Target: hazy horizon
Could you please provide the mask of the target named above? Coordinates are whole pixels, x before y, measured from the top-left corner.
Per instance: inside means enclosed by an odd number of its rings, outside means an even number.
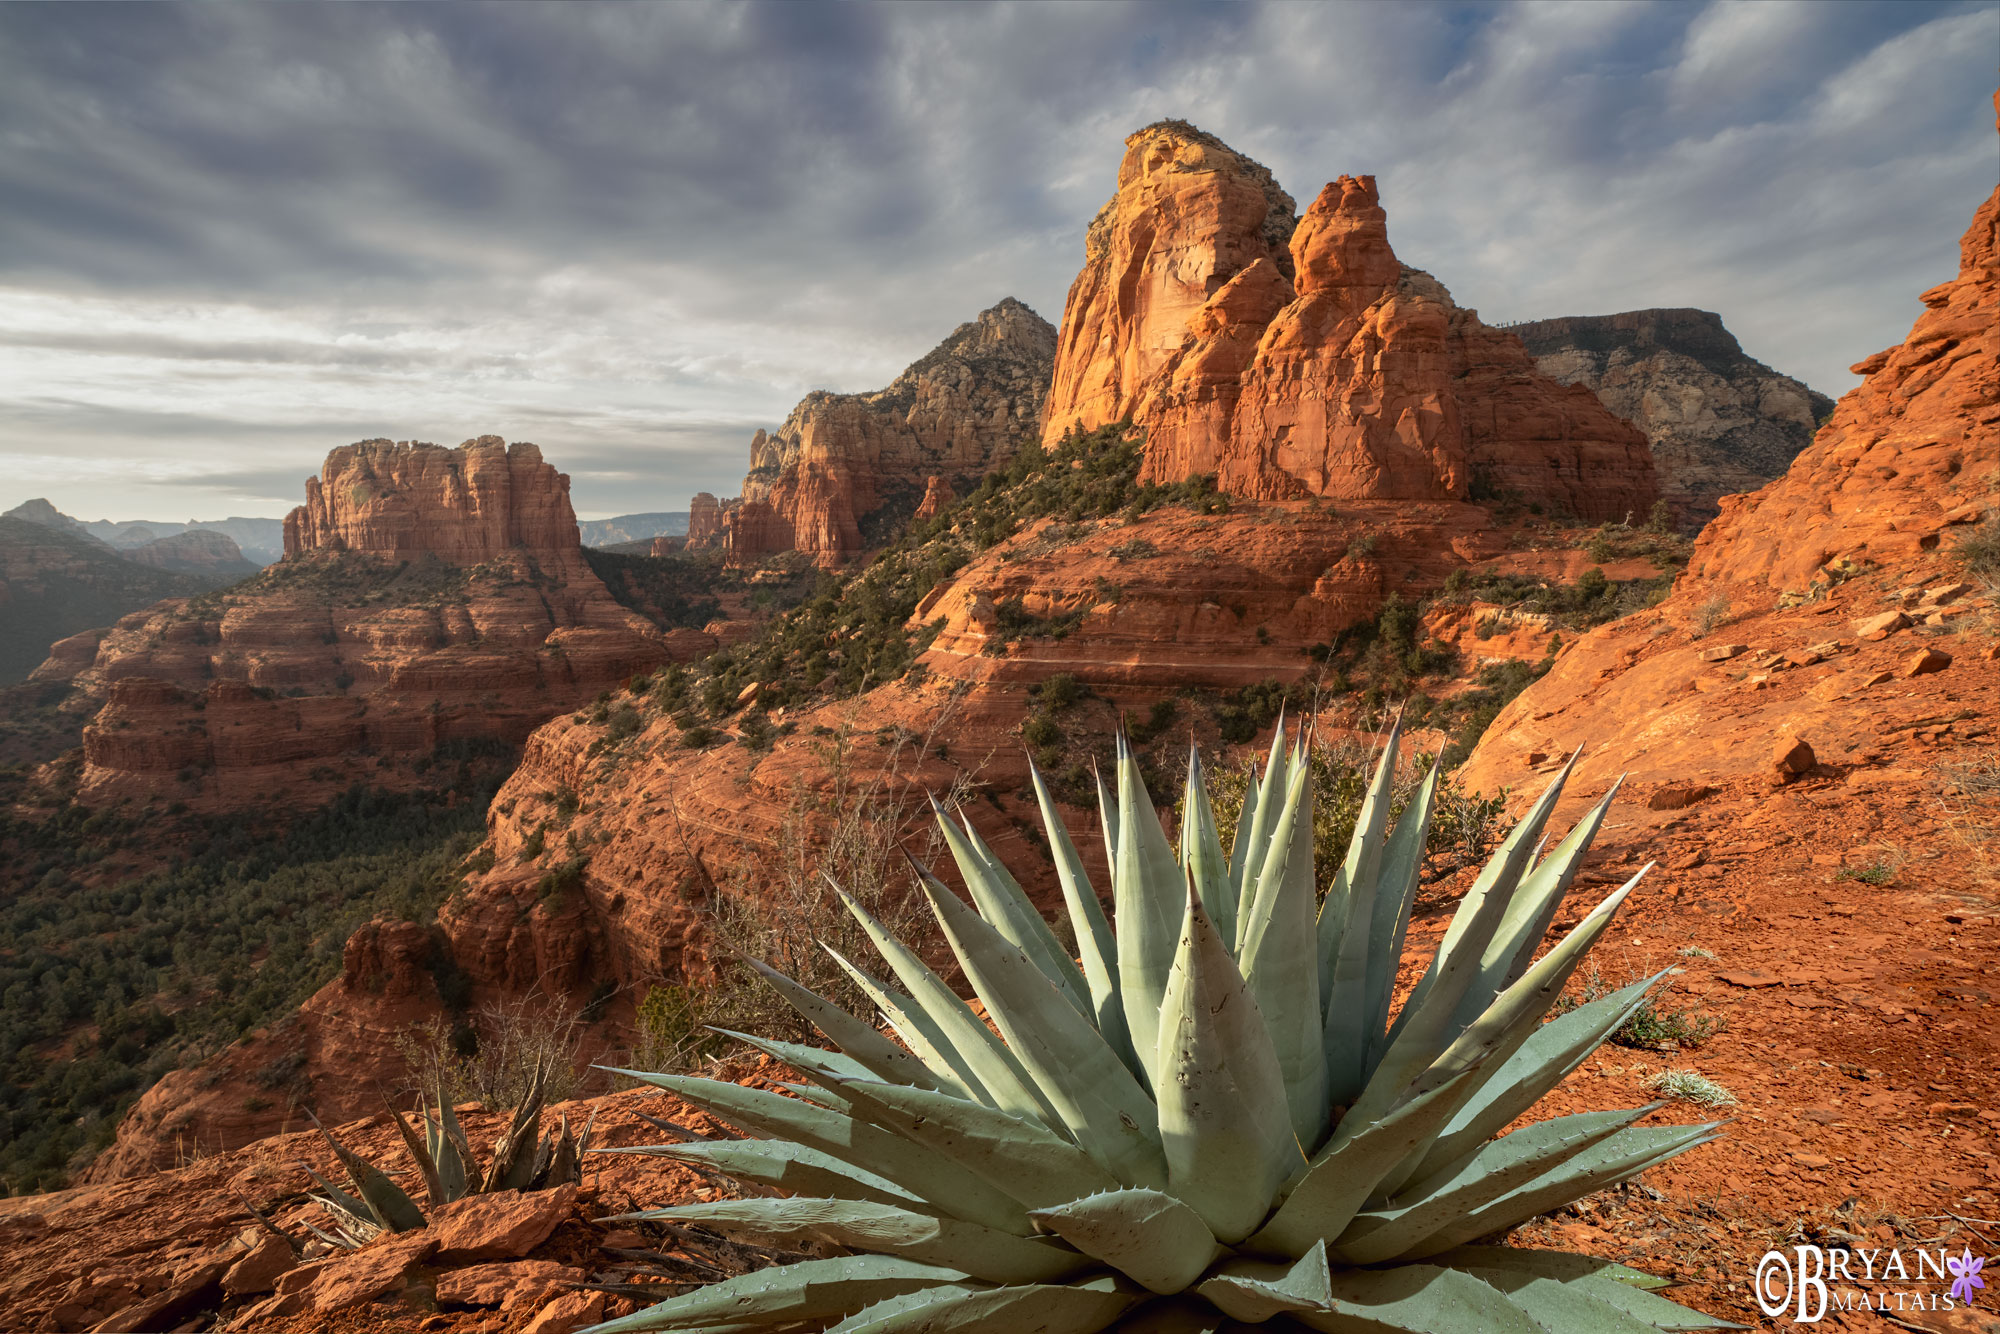
[[[1717,311],[1750,355],[1837,398],[1855,383],[1846,366],[1904,338],[1923,290],[1957,272],[1956,240],[1996,177],[1991,57],[2000,40],[2000,6],[1991,1],[1824,4],[1126,5],[8,6],[0,9],[0,192],[0,511],[39,495],[82,520],[283,515],[331,448],[363,438],[532,440],[570,477],[579,518],[685,509],[693,491],[736,492],[753,430],[774,427],[808,389],[874,390],[980,310],[1011,294],[1056,324],[1090,219],[1112,191],[1124,136],[1154,119],[1184,117],[1269,166],[1301,205],[1342,172],[1378,176],[1396,250],[1493,323],[1679,305]]]

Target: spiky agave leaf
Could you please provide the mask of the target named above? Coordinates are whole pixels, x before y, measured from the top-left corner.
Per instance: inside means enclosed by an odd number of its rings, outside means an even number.
[[[1316,1330],[1482,1334],[1724,1327],[1659,1297],[1637,1271],[1584,1257],[1471,1244],[1714,1138],[1716,1125],[1640,1125],[1657,1105],[1536,1121],[1497,1139],[1641,1005],[1657,977],[1543,1023],[1567,981],[1639,880],[1619,888],[1552,944],[1545,939],[1610,802],[1609,793],[1550,851],[1549,824],[1569,770],[1558,776],[1477,875],[1416,987],[1392,1019],[1391,997],[1439,778],[1434,769],[1397,820],[1389,815],[1400,729],[1391,727],[1333,890],[1314,914],[1310,762],[1280,730],[1262,774],[1253,776],[1226,864],[1197,758],[1191,757],[1177,856],[1120,737],[1115,796],[1098,784],[1116,920],[1108,923],[1039,773],[1033,777],[1082,960],[1071,960],[971,824],[939,816],[972,905],[919,867],[919,885],[985,1011],[984,1019],[859,905],[842,896],[906,992],[892,990],[838,954],[902,1045],[783,977],[765,974],[839,1051],[736,1035],[806,1076],[791,1096],[683,1076],[639,1076],[767,1139],[641,1148],[795,1195],[688,1205],[644,1215],[877,1251],[787,1266],[702,1289],[598,1328],[741,1334],[811,1325],[853,1334],[960,1331],[1225,1331],[1273,1321]]]

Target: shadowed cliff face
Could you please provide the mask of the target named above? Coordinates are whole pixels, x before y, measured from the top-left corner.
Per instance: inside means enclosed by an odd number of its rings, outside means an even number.
[[[1509,496],[1594,522],[1647,511],[1657,494],[1644,436],[1589,394],[1542,376],[1520,341],[1455,305],[1443,284],[1397,260],[1373,177],[1341,177],[1324,188],[1294,227],[1272,225],[1277,211],[1291,204],[1260,167],[1186,125],[1168,121],[1129,138],[1118,191],[1091,229],[1084,268],[1071,288],[1043,433],[1044,443],[1129,416],[1148,431],[1146,481],[1165,482],[1208,473],[1230,494],[1269,499],[1452,501]]]
[[[1746,355],[1715,313],[1690,309],[1654,309],[1603,316],[1566,317],[1511,326],[1508,331],[1522,339],[1543,373],[1565,384],[1579,384],[1592,390],[1614,413],[1633,422],[1647,434],[1661,490],[1683,528],[1693,530],[1716,516],[1722,495],[1752,491],[1783,473],[1833,408],[1833,401]]]
[[[707,545],[719,525],[732,560],[746,564],[793,548],[808,553],[823,565],[837,564],[883,542],[890,528],[912,516],[932,476],[970,485],[1007,459],[1040,419],[1054,354],[1055,330],[1022,303],[1009,297],[960,328],[883,390],[860,395],[815,391],[800,402],[775,434],[756,433],[740,505],[726,508],[697,496],[690,523],[690,546]]]

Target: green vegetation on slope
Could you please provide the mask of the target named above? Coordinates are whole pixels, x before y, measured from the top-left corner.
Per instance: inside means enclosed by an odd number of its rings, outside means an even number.
[[[15,812],[24,781],[18,770],[0,781],[0,1152],[0,1180],[12,1193],[56,1188],[111,1139],[119,1116],[155,1080],[286,1014],[339,972],[345,938],[358,924],[383,911],[427,921],[458,879],[461,863],[483,834],[483,815],[499,775],[489,770],[452,793],[392,795],[358,789],[285,827],[239,816],[206,820],[187,814],[138,820],[66,804],[25,816]],[[156,868],[133,874],[105,870],[128,858],[156,859],[160,848],[173,849]]]

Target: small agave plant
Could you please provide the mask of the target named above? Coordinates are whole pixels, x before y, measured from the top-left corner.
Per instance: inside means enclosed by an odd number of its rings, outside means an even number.
[[[483,1173],[441,1083],[437,1089],[435,1114],[420,1100],[416,1115],[424,1128],[421,1136],[393,1105],[389,1109],[407,1153],[419,1169],[431,1211],[474,1194],[549,1188],[581,1181],[581,1155],[589,1150],[595,1115],[579,1134],[573,1133],[565,1113],[555,1134],[540,1134],[546,1073],[538,1067],[509,1124],[496,1141],[487,1169]],[[429,1225],[425,1211],[381,1169],[346,1146],[312,1116],[314,1124],[344,1168],[354,1191],[340,1189],[307,1165],[301,1164],[321,1191],[312,1198],[330,1215],[330,1228],[303,1224],[318,1239],[345,1250],[359,1248],[383,1233],[419,1230]]]
[[[796,1097],[704,1079],[630,1072],[762,1138],[629,1149],[702,1165],[764,1189],[760,1195],[624,1215],[853,1251],[747,1273],[595,1327],[595,1332],[825,1329],[834,1334],[1295,1330],[1461,1334],[1592,1334],[1733,1327],[1658,1296],[1664,1281],[1588,1256],[1474,1243],[1710,1141],[1718,1125],[1638,1125],[1660,1105],[1543,1119],[1498,1137],[1627,1020],[1658,976],[1541,1022],[1638,877],[1537,954],[1612,797],[1608,795],[1544,856],[1544,835],[1567,769],[1505,840],[1464,897],[1429,967],[1393,1016],[1391,1003],[1439,775],[1434,770],[1391,829],[1392,730],[1332,890],[1315,904],[1310,765],[1281,729],[1225,859],[1197,757],[1191,755],[1178,852],[1168,839],[1121,739],[1115,801],[1099,786],[1116,924],[1108,921],[1039,773],[1034,781],[1081,960],[1073,958],[971,826],[937,814],[977,911],[921,870],[921,886],[992,1027],[853,900],[842,896],[894,973],[899,990],[840,957],[901,1043],[770,969],[761,972],[839,1051],[734,1035],[807,1076]]]

